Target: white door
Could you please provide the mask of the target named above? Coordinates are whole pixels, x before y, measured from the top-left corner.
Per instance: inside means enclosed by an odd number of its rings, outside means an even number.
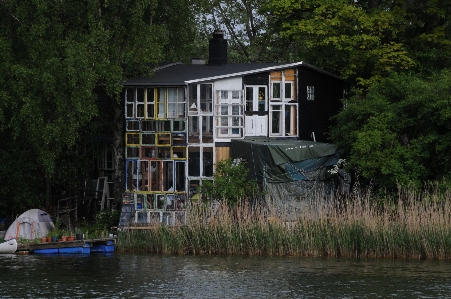
[[[245,113],[245,136],[267,136],[268,124],[267,94],[267,87],[263,85],[251,86],[247,85],[245,89],[246,108]]]

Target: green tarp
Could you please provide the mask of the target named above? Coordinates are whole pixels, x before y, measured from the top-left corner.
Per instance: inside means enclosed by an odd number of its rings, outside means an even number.
[[[323,167],[334,165],[338,161],[339,155],[337,151],[337,146],[333,144],[299,140],[277,140],[265,138],[255,138],[251,139],[232,140],[231,147],[231,155],[233,159],[243,159],[249,169],[249,178],[261,183],[265,180],[269,183],[279,183],[310,179],[304,174]]]

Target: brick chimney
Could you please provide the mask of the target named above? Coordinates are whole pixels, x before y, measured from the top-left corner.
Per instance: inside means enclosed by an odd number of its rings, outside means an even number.
[[[219,30],[215,30],[212,39],[210,39],[209,44],[209,56],[208,65],[222,65],[227,64],[227,41],[224,37],[224,33],[223,32]]]

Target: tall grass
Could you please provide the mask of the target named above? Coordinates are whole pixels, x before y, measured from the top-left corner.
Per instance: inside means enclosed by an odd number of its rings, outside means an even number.
[[[332,197],[327,198],[320,192],[308,201],[302,209],[296,210],[285,208],[274,209],[264,205],[251,206],[245,203],[240,205],[232,206],[221,204],[215,209],[207,205],[193,205],[187,208],[188,225],[180,227],[172,227],[161,225],[144,230],[121,233],[118,239],[118,251],[189,254],[222,254],[316,256],[371,257],[427,259],[425,258],[451,260],[451,190],[440,191],[438,188],[417,190],[413,188],[401,188],[397,195],[383,198],[370,195],[350,197],[343,201],[339,201]]]

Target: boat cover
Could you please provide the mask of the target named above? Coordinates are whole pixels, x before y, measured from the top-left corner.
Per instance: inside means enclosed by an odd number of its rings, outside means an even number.
[[[315,180],[320,179],[318,176],[319,170],[335,165],[340,157],[337,145],[328,143],[289,139],[281,140],[257,137],[250,139],[232,140],[231,145],[231,157],[234,159],[241,159],[246,162],[246,165],[249,170],[248,177],[260,183],[282,183],[305,180]]]
[[[49,233],[53,231],[54,225],[49,214],[42,210],[38,209],[32,209],[25,212],[18,217],[10,226],[6,232],[4,239],[6,240],[13,239],[13,238],[17,240],[22,239],[31,239],[40,238],[45,236]]]

